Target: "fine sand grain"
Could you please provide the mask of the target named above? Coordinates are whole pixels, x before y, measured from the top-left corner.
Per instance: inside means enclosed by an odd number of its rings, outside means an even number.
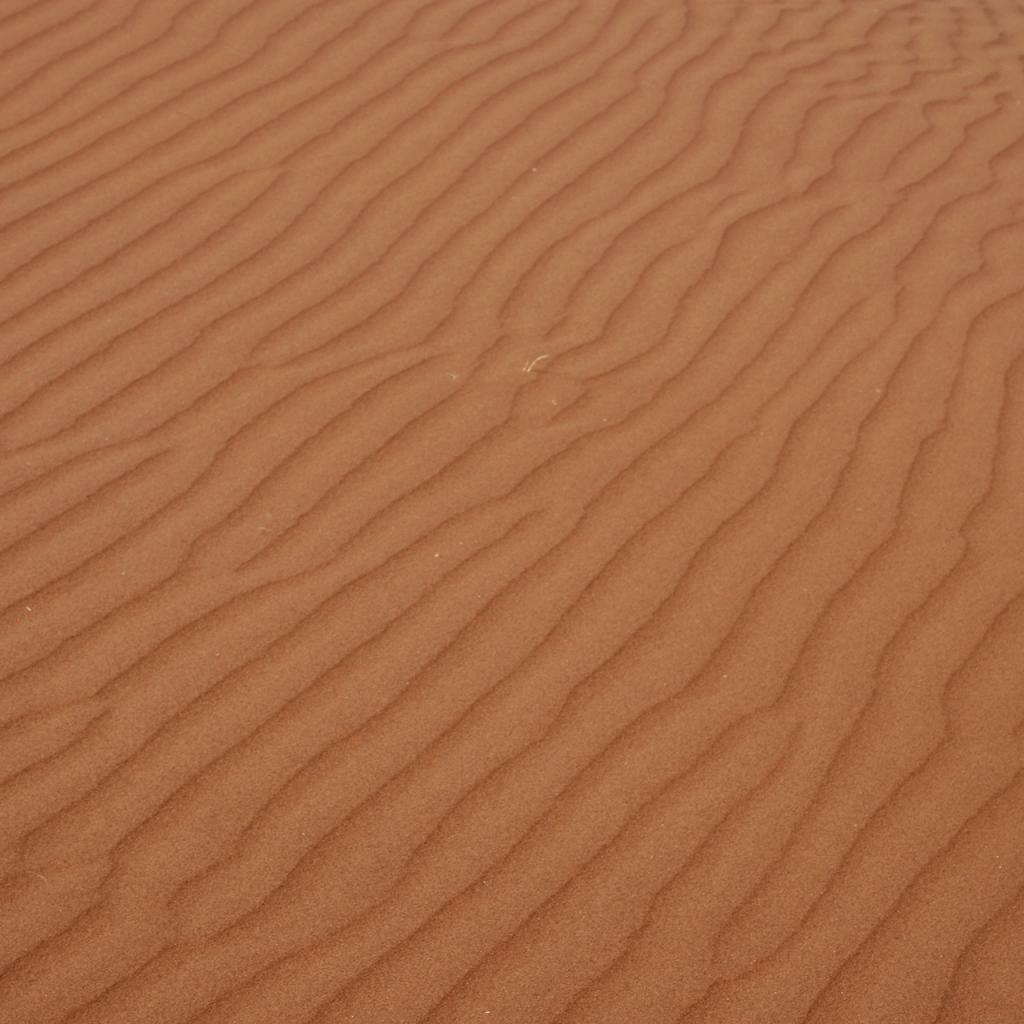
[[[0,0],[0,1024],[1022,1024],[1024,1005],[1024,2],[1014,0]]]

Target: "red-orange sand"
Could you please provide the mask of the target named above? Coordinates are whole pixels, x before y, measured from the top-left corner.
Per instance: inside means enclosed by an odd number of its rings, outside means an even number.
[[[1024,1005],[1024,2],[1002,0],[0,0],[0,1024],[1022,1024]]]

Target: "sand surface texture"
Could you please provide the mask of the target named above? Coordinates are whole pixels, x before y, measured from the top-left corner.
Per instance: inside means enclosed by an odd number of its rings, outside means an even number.
[[[1024,1000],[1024,3],[991,0],[0,0],[0,1023],[44,1024],[1021,1024]]]

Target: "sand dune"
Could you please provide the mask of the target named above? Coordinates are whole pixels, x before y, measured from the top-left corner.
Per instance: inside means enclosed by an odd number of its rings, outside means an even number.
[[[0,5],[0,866],[0,1023],[25,1024],[1019,1024],[1024,1010],[1024,6],[1017,0],[11,0]]]

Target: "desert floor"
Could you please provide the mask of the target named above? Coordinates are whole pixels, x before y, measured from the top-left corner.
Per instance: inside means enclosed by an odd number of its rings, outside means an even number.
[[[995,0],[0,0],[0,1023],[44,1024],[1020,1024],[1024,1019],[1024,2]]]

